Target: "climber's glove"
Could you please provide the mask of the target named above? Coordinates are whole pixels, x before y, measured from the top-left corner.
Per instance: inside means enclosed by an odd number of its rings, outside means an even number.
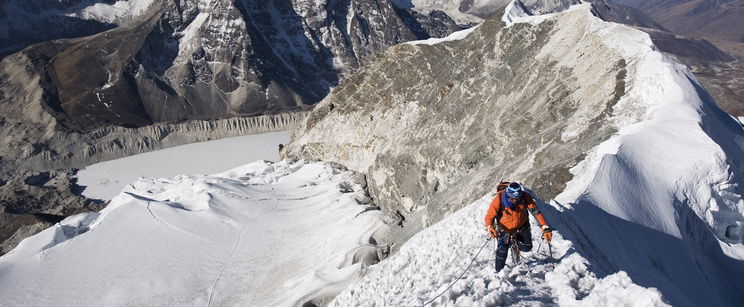
[[[552,230],[548,225],[544,225],[540,228],[542,228],[543,234],[544,239],[549,243],[551,242],[552,238]]]
[[[488,225],[486,228],[487,231],[489,235],[493,238],[494,238],[498,237],[499,233],[498,232],[492,225]]]

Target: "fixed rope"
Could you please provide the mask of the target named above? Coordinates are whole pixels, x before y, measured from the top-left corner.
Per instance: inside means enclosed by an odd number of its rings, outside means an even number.
[[[483,245],[478,251],[472,259],[470,263],[461,274],[458,278],[457,278],[444,290],[436,296],[422,305],[422,307],[427,305],[430,304],[449,290],[456,282],[460,280],[469,269],[472,265],[480,253],[485,247],[492,238],[489,236],[486,241]]]

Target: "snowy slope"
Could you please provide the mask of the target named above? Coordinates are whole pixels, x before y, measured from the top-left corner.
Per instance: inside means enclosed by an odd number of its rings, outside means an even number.
[[[348,279],[357,275],[362,265],[378,257],[373,238],[384,228],[374,207],[356,204],[355,198],[364,198],[364,193],[353,173],[333,169],[323,163],[285,162],[280,163],[256,162],[219,174],[195,177],[180,176],[172,179],[142,179],[129,186],[101,212],[74,216],[22,242],[16,249],[0,258],[0,305],[62,306],[141,305],[157,306],[198,305],[284,306],[311,301],[319,302],[343,289]]]
[[[656,286],[676,305],[737,305],[744,297],[744,286],[739,279],[744,273],[744,248],[742,244],[741,227],[744,220],[743,182],[744,168],[744,130],[718,107],[686,67],[672,61],[657,51],[646,34],[620,25],[608,24],[603,26],[598,21],[598,30],[608,33],[605,43],[617,49],[631,65],[629,71],[629,91],[618,104],[614,121],[620,129],[618,135],[595,148],[582,163],[572,170],[575,175],[567,190],[556,198],[553,203],[560,213],[555,213],[567,227],[566,231],[594,259],[594,264],[606,271],[623,269],[639,284]]]
[[[634,284],[623,271],[601,278],[590,270],[591,264],[577,252],[572,243],[556,233],[552,245],[553,256],[562,260],[552,267],[547,244],[540,240],[539,226],[532,219],[533,251],[522,254],[523,258],[518,265],[513,265],[511,257],[507,260],[507,266],[498,273],[494,272],[494,241],[486,242],[488,237],[483,230],[482,221],[492,197],[488,195],[414,236],[395,254],[377,265],[370,267],[362,281],[351,286],[334,300],[330,306],[420,306],[434,298],[433,306],[531,306],[556,304],[566,306],[665,306],[661,294],[655,289],[647,289]],[[456,280],[483,245],[487,245],[461,280]],[[446,288],[453,282],[451,290]],[[435,299],[441,293],[445,294]]]
[[[528,256],[526,263],[515,266],[508,265],[504,273],[494,275],[490,267],[493,255],[481,254],[469,273],[437,302],[455,306],[506,304],[530,305],[555,303],[570,306],[632,305],[637,306],[662,305],[664,301],[677,306],[735,306],[744,299],[744,248],[741,229],[744,218],[741,183],[744,175],[744,129],[720,110],[687,69],[660,54],[645,33],[620,25],[594,19],[593,29],[605,38],[602,43],[617,50],[628,63],[627,91],[612,111],[613,116],[607,124],[616,126],[619,133],[590,151],[584,160],[571,170],[574,176],[567,189],[542,207],[549,223],[558,229],[555,253],[560,259],[553,273],[545,267],[545,246]],[[423,231],[404,245],[397,254],[372,269],[363,280],[340,295],[334,303],[339,306],[360,304],[372,300],[377,305],[418,305],[433,297],[458,275],[485,240],[481,223],[486,211],[487,196],[458,213]],[[556,15],[529,16],[511,4],[502,19],[509,26],[517,23],[540,24]],[[591,125],[579,119],[562,134],[568,140]],[[591,14],[589,5],[573,6],[569,11]],[[538,238],[533,226],[533,237]]]
[[[77,173],[78,180],[77,184],[86,187],[82,194],[89,198],[109,200],[119,194],[125,186],[141,177],[167,178],[182,174],[188,175],[197,174],[208,174],[224,171],[236,166],[259,160],[279,161],[278,144],[286,144],[289,138],[289,131],[278,131],[209,141],[177,146],[90,165]]]
[[[107,23],[111,23],[119,25],[125,24],[133,20],[146,12],[146,11],[153,2],[153,0],[130,0],[128,1],[117,1],[112,4],[102,3],[92,3],[88,6],[75,8],[74,10],[64,13],[65,16],[83,19],[95,20]]]

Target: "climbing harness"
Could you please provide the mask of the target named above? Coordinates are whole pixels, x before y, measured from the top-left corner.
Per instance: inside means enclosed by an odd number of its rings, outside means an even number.
[[[510,247],[512,254],[512,263],[515,265],[519,263],[521,259],[521,256],[520,251],[517,244],[516,235],[514,234],[509,234],[508,239],[508,243]]]

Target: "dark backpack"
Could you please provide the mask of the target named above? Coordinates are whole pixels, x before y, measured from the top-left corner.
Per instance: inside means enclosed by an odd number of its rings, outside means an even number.
[[[497,185],[496,189],[498,193],[499,192],[502,191],[506,189],[510,183],[511,182],[506,181],[502,181]]]
[[[506,181],[500,181],[496,188],[497,192],[497,198],[500,192],[504,190],[509,186],[510,182]],[[503,210],[505,205],[504,204],[500,204],[499,208],[497,210],[497,214],[495,220],[498,221],[502,216]]]

